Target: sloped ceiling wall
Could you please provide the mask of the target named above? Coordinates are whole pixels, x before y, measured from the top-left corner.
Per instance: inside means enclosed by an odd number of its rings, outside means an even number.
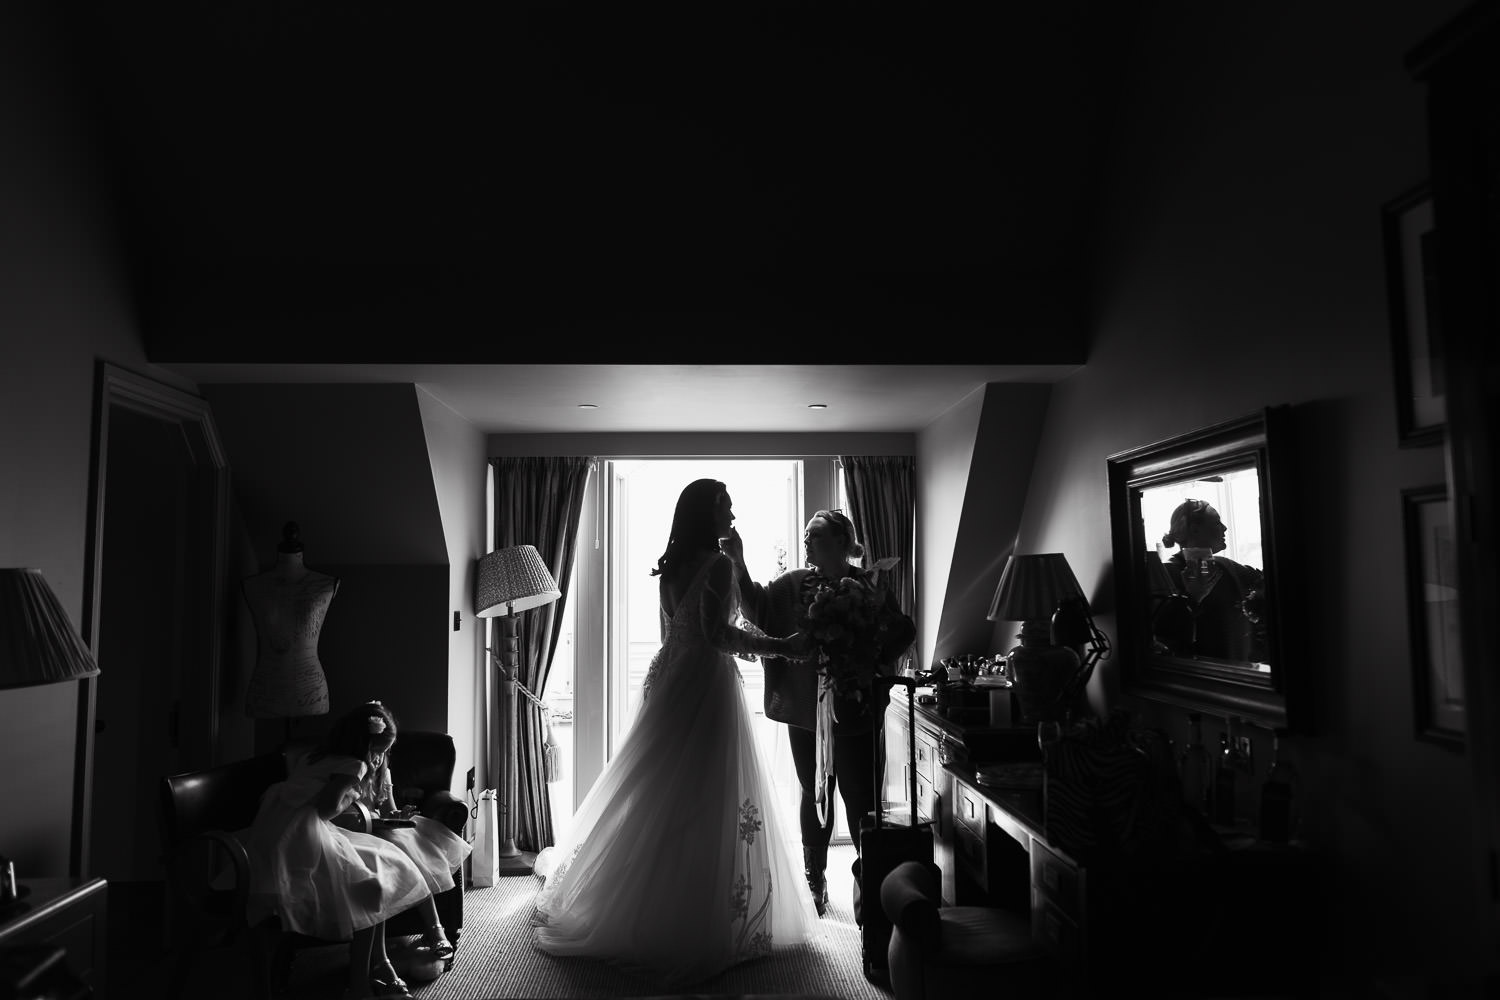
[[[1040,429],[1046,412],[1052,386],[1043,384],[992,383],[975,392],[918,435],[919,509],[923,512],[919,529],[919,665],[926,668],[949,656],[1005,651],[1015,644],[996,634],[986,616],[993,592],[1017,538]]]
[[[264,567],[272,564],[284,521],[295,520],[301,527],[307,565],[446,565],[449,559],[416,388],[408,384],[207,384],[201,392],[209,402],[229,460],[233,487],[245,519],[247,532]]]

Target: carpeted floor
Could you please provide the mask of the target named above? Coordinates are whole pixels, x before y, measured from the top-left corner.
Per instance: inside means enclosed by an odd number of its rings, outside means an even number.
[[[561,959],[536,951],[531,945],[529,916],[538,881],[529,875],[501,879],[494,886],[465,891],[465,926],[452,969],[428,983],[410,982],[417,1000],[491,1000],[495,998],[596,998],[660,996],[662,988],[594,960]],[[829,872],[831,907],[821,922],[822,935],[808,944],[747,962],[690,989],[694,995],[761,995],[810,994],[854,1000],[891,1000],[893,993],[869,982],[863,975],[860,933],[852,914],[851,844],[830,849]],[[299,952],[293,965],[291,989],[285,1000],[338,1000],[347,974],[347,954],[339,947]]]

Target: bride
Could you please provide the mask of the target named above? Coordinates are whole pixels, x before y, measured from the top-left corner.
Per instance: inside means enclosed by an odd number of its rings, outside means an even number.
[[[581,803],[568,836],[538,857],[537,873],[545,878],[532,915],[535,948],[553,955],[601,958],[671,987],[698,983],[740,962],[809,939],[819,920],[807,893],[798,891],[802,876],[775,808],[771,778],[757,751],[752,723],[733,654],[768,654],[809,660],[813,645],[802,634],[777,639],[733,625],[738,605],[732,560],[719,551],[719,539],[729,536],[734,519],[731,499],[723,482],[702,478],[687,485],[677,501],[667,546],[652,574],[659,577],[662,643],[644,679],[642,707],[624,743]]]

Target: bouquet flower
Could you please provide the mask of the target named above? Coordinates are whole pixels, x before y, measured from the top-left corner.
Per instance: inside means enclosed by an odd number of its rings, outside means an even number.
[[[848,575],[833,583],[823,582],[818,584],[799,624],[799,630],[815,641],[821,678],[820,701],[831,692],[835,699],[859,703],[861,710],[867,710],[876,666],[887,643],[893,617],[886,605],[887,589],[880,576],[899,563],[898,556],[877,560],[872,572],[865,576]]]

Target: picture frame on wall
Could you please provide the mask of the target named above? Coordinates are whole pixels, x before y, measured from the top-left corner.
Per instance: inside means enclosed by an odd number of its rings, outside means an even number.
[[[1435,247],[1436,235],[1430,184],[1424,182],[1386,203],[1381,212],[1390,330],[1394,365],[1398,440],[1402,448],[1438,444],[1444,440],[1446,423],[1446,397],[1443,381]]]
[[[1466,720],[1459,618],[1459,594],[1452,508],[1444,484],[1403,489],[1402,510],[1406,560],[1406,581],[1416,737],[1461,751],[1464,747]]]

